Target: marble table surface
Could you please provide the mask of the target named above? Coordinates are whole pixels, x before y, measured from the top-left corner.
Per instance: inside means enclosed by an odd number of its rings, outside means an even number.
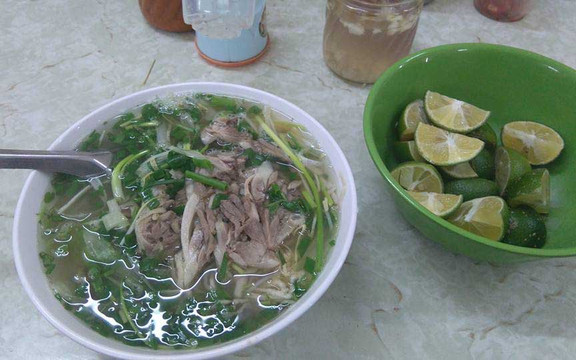
[[[31,1],[3,0],[0,22],[0,148],[45,148],[68,126],[92,110],[116,98],[150,87],[186,81],[222,81],[252,86],[286,98],[314,116],[332,133],[347,155],[357,180],[360,211],[356,235],[348,260],[331,288],[309,312],[275,337],[229,357],[261,359],[386,359],[570,359],[576,351],[576,258],[506,266],[493,266],[450,253],[420,235],[397,212],[365,148],[361,126],[363,106],[370,88],[348,84],[335,77],[323,64],[321,47],[325,0],[268,0],[268,24],[273,42],[268,55],[252,66],[233,70],[217,69],[200,60],[194,48],[192,34],[170,34],[154,30],[144,22],[136,1],[76,0]],[[470,0],[437,0],[424,9],[413,50],[447,43],[466,42],[487,42],[505,44],[532,50],[576,67],[576,4],[574,0],[539,0],[530,16],[515,24],[496,23],[477,14]],[[0,179],[0,359],[97,359],[102,357],[61,335],[36,311],[21,287],[13,264],[11,238],[14,207],[28,171],[1,170]]]

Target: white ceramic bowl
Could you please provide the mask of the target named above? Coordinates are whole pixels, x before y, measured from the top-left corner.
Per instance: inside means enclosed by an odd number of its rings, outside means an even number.
[[[34,304],[50,323],[70,338],[93,350],[114,357],[132,359],[203,359],[226,355],[257,343],[279,331],[298,318],[318,300],[334,280],[344,262],[349,250],[356,226],[357,202],[353,175],[344,154],[330,134],[314,119],[307,113],[287,101],[266,92],[243,86],[221,83],[186,83],[163,86],[135,93],[112,102],[96,110],[79,121],[67,130],[50,146],[49,150],[67,150],[75,148],[81,140],[93,130],[102,127],[104,122],[136,106],[173,93],[192,92],[203,92],[235,96],[253,100],[270,106],[304,125],[317,140],[330,159],[338,178],[340,189],[344,194],[340,206],[340,223],[335,246],[330,250],[325,267],[313,285],[303,297],[274,320],[256,331],[238,339],[223,344],[197,350],[157,351],[145,348],[128,346],[116,340],[103,337],[76,318],[56,300],[45,276],[38,255],[38,226],[37,217],[44,194],[49,185],[50,176],[36,171],[29,176],[24,186],[16,209],[13,233],[13,245],[16,267],[22,284]]]

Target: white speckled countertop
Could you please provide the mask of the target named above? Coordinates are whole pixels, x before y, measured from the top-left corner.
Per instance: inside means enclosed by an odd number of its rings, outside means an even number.
[[[73,122],[108,101],[148,87],[186,81],[224,81],[252,86],[286,98],[314,116],[332,133],[347,155],[357,180],[360,212],[355,240],[344,268],[325,296],[296,323],[267,341],[229,357],[234,358],[272,359],[371,359],[382,358],[407,359],[570,359],[576,354],[576,258],[499,267],[475,262],[447,252],[418,233],[399,216],[365,148],[361,126],[363,106],[370,88],[351,85],[338,79],[323,65],[321,45],[325,0],[268,0],[267,16],[273,44],[268,54],[256,65],[234,70],[217,69],[200,60],[192,44],[193,34],[171,34],[153,30],[142,18],[136,1],[55,0],[48,2],[26,0],[3,0],[0,22],[0,147],[44,149]],[[413,50],[447,43],[480,41],[511,45],[535,51],[576,67],[576,4],[574,0],[540,0],[531,14],[519,23],[507,24],[490,21],[474,11],[471,0],[437,0],[424,9]],[[95,359],[102,358],[61,335],[37,312],[19,284],[12,257],[11,230],[17,198],[28,171],[0,171],[0,359]],[[144,81],[154,60],[150,77]]]

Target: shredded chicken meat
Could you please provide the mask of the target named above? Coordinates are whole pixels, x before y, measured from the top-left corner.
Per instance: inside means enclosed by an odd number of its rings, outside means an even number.
[[[271,162],[265,161],[259,167],[245,168],[246,158],[241,154],[247,147],[282,160],[285,156],[278,147],[263,140],[253,140],[249,134],[237,130],[234,119],[227,117],[217,118],[201,135],[203,142],[220,141],[240,145],[234,150],[225,152],[221,151],[206,154],[206,158],[214,165],[212,169],[197,169],[197,173],[226,182],[229,186],[225,192],[186,179],[186,187],[177,193],[174,199],[169,198],[161,186],[154,189],[154,193],[161,205],[153,210],[145,209],[137,220],[135,231],[140,252],[146,256],[171,258],[173,262],[173,278],[180,288],[190,288],[206,266],[213,260],[219,267],[225,254],[235,263],[243,268],[252,268],[268,270],[277,268],[281,265],[277,251],[289,235],[304,224],[304,216],[279,208],[272,214],[266,205],[268,188],[273,184],[278,184],[290,200],[300,195],[302,182],[298,181],[289,182],[280,177]],[[213,210],[212,205],[217,193],[226,197]],[[184,213],[179,217],[173,210],[174,206],[184,205]]]

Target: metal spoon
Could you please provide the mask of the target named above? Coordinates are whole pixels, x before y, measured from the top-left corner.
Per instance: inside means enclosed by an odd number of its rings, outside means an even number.
[[[111,173],[109,166],[112,160],[112,153],[106,151],[100,152],[55,151],[17,150],[0,149],[0,168],[15,169],[33,169],[48,172],[55,172],[64,173],[86,178],[106,174],[110,175]]]

